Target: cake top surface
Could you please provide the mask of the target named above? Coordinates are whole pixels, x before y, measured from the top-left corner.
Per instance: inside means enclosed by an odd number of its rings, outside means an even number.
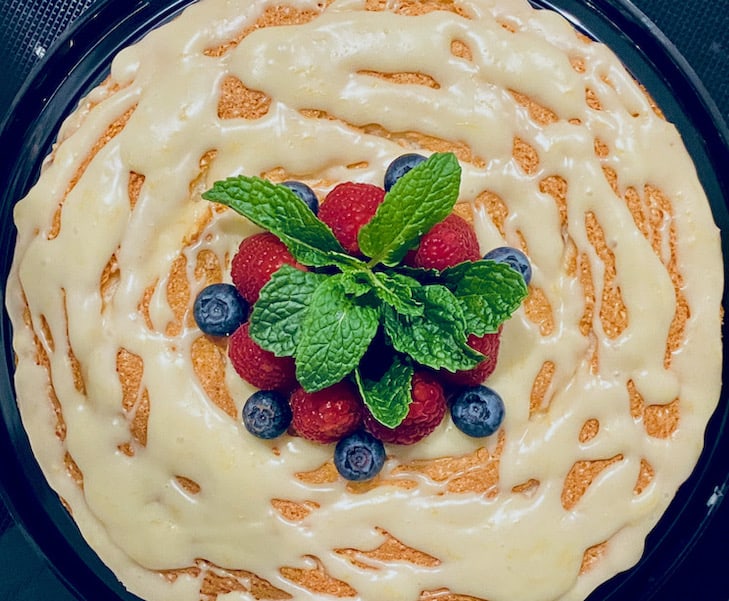
[[[15,210],[19,238],[6,301],[16,329],[18,403],[37,458],[92,546],[132,591],[150,601],[345,597],[365,599],[575,601],[640,557],[644,539],[696,462],[721,383],[720,303],[723,274],[718,233],[693,165],[676,131],[608,49],[579,35],[562,17],[519,0],[286,2],[203,0],[116,57],[109,78],[65,121],[39,182]],[[229,279],[230,259],[241,240],[259,230],[249,222],[200,198],[216,181],[238,174],[305,181],[322,196],[338,181],[380,182],[391,159],[409,150],[455,153],[463,170],[458,206],[472,219],[483,251],[507,243],[528,253],[534,272],[525,304],[504,327],[499,365],[489,381],[508,405],[500,433],[485,441],[466,437],[447,420],[425,441],[411,447],[391,446],[383,473],[371,483],[355,484],[340,479],[331,465],[331,449],[292,436],[268,442],[247,435],[238,416],[252,389],[234,373],[218,343],[201,334],[191,318],[192,300],[207,283]]]

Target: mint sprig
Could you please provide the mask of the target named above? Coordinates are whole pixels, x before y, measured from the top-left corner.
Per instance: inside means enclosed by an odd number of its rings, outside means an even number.
[[[313,267],[340,266],[345,269],[357,266],[361,262],[346,253],[330,229],[316,217],[303,201],[286,186],[278,185],[258,177],[237,176],[213,183],[213,188],[202,194],[202,198],[220,203],[231,208],[257,225],[276,235],[288,248],[296,259],[302,264]]]
[[[424,307],[424,313],[419,316],[404,315],[387,306],[383,309],[385,331],[396,350],[409,356],[419,364],[435,369],[445,369],[452,372],[471,369],[485,357],[467,345],[466,319],[458,299],[445,286],[439,285],[420,286],[416,291],[416,298]]]
[[[408,251],[416,245],[422,235],[450,214],[458,198],[461,173],[461,167],[453,153],[438,153],[418,165],[395,183],[371,220],[361,228],[358,238],[360,248],[364,254],[371,258],[371,264],[380,263],[392,267],[400,263]]]
[[[297,379],[307,391],[321,390],[338,382],[351,373],[358,364],[376,334],[380,317],[379,307],[369,303],[361,297],[353,297],[346,294],[342,280],[344,273],[325,278],[311,295],[309,308],[301,324],[300,337],[294,353]]]
[[[293,356],[300,340],[302,323],[307,315],[314,293],[328,276],[309,271],[303,271],[288,265],[283,265],[262,288],[259,301],[255,302],[249,321],[249,334],[261,346],[278,356]]]
[[[361,395],[364,401],[374,418],[387,427],[393,428],[400,424],[407,415],[412,398],[410,392],[412,377],[414,373],[414,368],[410,362],[403,361],[400,356],[395,355],[390,366],[380,380],[376,381],[364,378],[359,369],[355,369],[355,379]]]
[[[443,271],[441,275],[442,282],[457,298],[464,314],[469,332],[479,336],[497,331],[499,326],[511,316],[518,308],[528,292],[526,284],[520,273],[505,264],[487,260],[462,263]]]
[[[460,371],[476,366],[484,357],[467,345],[468,336],[493,332],[515,311],[526,296],[527,288],[520,274],[506,265],[484,260],[459,264],[443,271],[414,269],[400,264],[409,250],[417,246],[423,234],[451,213],[459,194],[461,168],[453,153],[437,153],[402,176],[386,194],[373,219],[359,231],[358,243],[367,260],[348,255],[330,230],[289,188],[255,177],[237,176],[216,183],[202,198],[224,204],[281,239],[298,261],[312,269],[306,272],[284,264],[263,288],[250,316],[249,334],[260,346],[279,356],[291,356],[295,359],[297,379],[303,388],[311,392],[325,388],[347,377],[352,377],[374,418],[393,429],[406,417],[411,398],[411,378],[418,365],[438,370]],[[391,365],[380,379],[374,382],[363,376],[359,366],[377,333],[383,333],[389,347]]]
[[[423,315],[424,309],[422,302],[417,299],[415,291],[421,287],[418,281],[405,275],[394,272],[370,272],[368,279],[374,293],[383,303],[402,315],[415,316]]]

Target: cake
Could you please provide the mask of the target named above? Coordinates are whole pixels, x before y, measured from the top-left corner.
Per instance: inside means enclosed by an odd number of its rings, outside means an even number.
[[[723,267],[718,232],[695,169],[676,129],[608,48],[585,37],[555,12],[534,9],[524,0],[251,0],[202,0],[115,57],[109,75],[64,122],[36,185],[14,210],[18,236],[5,302],[14,327],[17,402],[35,457],[89,544],[129,590],[146,601],[214,601],[330,598],[405,601],[576,601],[640,559],[648,535],[698,461],[706,425],[718,401],[721,382],[721,305]],[[230,265],[239,243],[260,229],[237,213],[201,198],[216,182],[239,174],[305,182],[321,197],[343,180],[380,184],[387,164],[405,152],[455,154],[463,171],[456,211],[474,225],[482,252],[505,244],[525,251],[534,272],[523,305],[503,326],[498,364],[487,382],[505,398],[506,416],[498,433],[484,439],[465,436],[447,416],[431,435],[414,445],[389,445],[381,474],[365,482],[348,482],[333,468],[331,447],[288,434],[266,441],[247,434],[241,422],[242,403],[255,391],[230,367],[223,340],[200,333],[191,313],[196,295],[208,284],[230,281]]]

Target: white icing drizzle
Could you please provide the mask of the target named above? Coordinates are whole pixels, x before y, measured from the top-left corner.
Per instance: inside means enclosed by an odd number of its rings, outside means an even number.
[[[459,4],[470,19],[442,10],[416,17],[363,10],[363,1],[339,0],[308,24],[256,30],[218,58],[202,52],[236,37],[272,2],[263,1],[203,0],[114,59],[111,75],[119,91],[98,91],[63,125],[59,143],[38,184],[17,206],[18,243],[6,300],[15,325],[18,401],[35,453],[51,484],[69,504],[86,538],[132,591],[149,600],[199,601],[199,581],[188,575],[169,583],[154,571],[190,567],[201,557],[219,566],[249,570],[301,600],[318,598],[283,577],[280,566],[309,567],[316,556],[330,574],[355,588],[363,600],[417,601],[421,592],[443,589],[492,601],[582,600],[596,585],[639,560],[645,538],[697,461],[706,422],[718,400],[721,374],[720,306],[723,272],[717,231],[693,166],[674,127],[657,117],[645,96],[607,48],[580,40],[565,20],[550,11],[534,11],[523,0],[465,0]],[[525,241],[534,266],[533,286],[542,290],[552,309],[555,328],[545,336],[523,310],[505,326],[500,363],[490,382],[508,402],[497,495],[444,493],[444,484],[416,475],[417,488],[378,487],[364,494],[348,493],[343,482],[317,486],[301,483],[293,474],[315,469],[330,458],[332,449],[292,438],[272,444],[255,439],[208,399],[191,366],[191,345],[200,332],[186,325],[176,337],[163,334],[173,315],[164,292],[172,263],[208,204],[188,188],[199,172],[199,158],[210,149],[218,151],[203,186],[236,173],[259,174],[276,168],[324,179],[380,182],[387,163],[405,150],[396,142],[349,126],[377,124],[392,132],[412,131],[465,144],[483,165],[465,162],[461,199],[472,202],[483,189],[500,195],[510,209],[502,236],[481,205],[476,204],[476,226],[483,249]],[[637,227],[626,204],[610,187],[594,149],[595,137],[607,144],[621,190],[658,186],[673,205],[677,267],[690,311],[682,344],[666,370],[663,355],[677,300],[666,262],[672,249],[664,243],[662,262]],[[119,347],[144,358],[143,384],[151,400],[146,444],[129,457],[117,448],[130,438],[115,361]],[[630,325],[610,339],[600,319],[604,264],[587,236],[585,214],[595,214],[612,254]],[[493,453],[498,442],[469,440],[446,421],[425,443],[392,449],[385,473],[415,458],[466,455],[484,444]],[[437,568],[372,561],[377,570],[356,567],[333,549],[373,549],[384,540],[380,529],[441,561]],[[268,113],[259,119],[219,119],[216,108],[221,80],[229,73],[273,99]],[[198,241],[183,250],[191,265],[200,248],[210,249],[223,261],[253,229],[238,215],[218,213]],[[669,439],[647,436],[642,421],[631,416],[627,381],[632,379],[648,405],[664,405],[680,398],[681,422]],[[602,472],[570,511],[560,501],[565,478],[575,461],[618,456],[623,458]],[[589,337],[578,328],[586,304],[579,279],[565,270],[566,234],[591,263],[596,301]],[[45,371],[37,365],[33,333],[23,327],[24,298],[49,358],[52,381],[68,431],[63,443],[57,438]],[[534,380],[545,361],[555,362],[548,409],[529,417],[529,399]],[[108,125],[133,107],[126,126],[97,153],[63,201],[68,184]],[[554,174],[568,182],[566,230],[553,199],[539,189],[539,181]],[[272,498],[319,504],[300,522],[285,521],[271,506]],[[527,175],[511,156],[514,136],[527,141],[540,155],[536,172]],[[558,122],[539,126],[509,92],[515,90],[557,113]],[[363,71],[427,73],[440,86],[397,85]],[[103,305],[98,284],[106,264],[116,251],[120,277],[111,302]],[[584,550],[608,539],[606,551],[593,568],[579,576]],[[133,212],[126,188],[131,170],[146,177]],[[239,407],[250,391],[230,370],[225,380]],[[151,331],[137,308],[147,286],[159,282],[149,308]],[[641,495],[634,492],[643,458],[656,472]],[[63,459],[68,452],[84,475],[82,490],[69,479]],[[601,423],[597,437],[580,444],[580,428],[592,417]],[[80,364],[86,390],[75,387],[68,345]],[[454,39],[471,48],[471,62],[450,53]],[[200,484],[200,493],[189,494],[174,478],[180,474]],[[47,239],[58,203],[63,203],[59,235]],[[531,496],[510,491],[531,478],[540,483]],[[598,94],[603,110],[590,109],[585,102],[586,87]],[[336,119],[305,118],[303,109],[321,110]],[[568,59],[584,57],[585,73],[575,70]],[[317,10],[317,3],[298,0],[291,5]],[[226,601],[249,599],[247,594],[228,593]],[[41,333],[42,318],[47,322],[52,342]],[[600,360],[596,370],[589,361],[595,350]]]

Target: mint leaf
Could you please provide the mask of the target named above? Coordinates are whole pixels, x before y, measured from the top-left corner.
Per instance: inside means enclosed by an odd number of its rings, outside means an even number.
[[[300,337],[301,325],[309,307],[312,295],[327,276],[297,269],[289,265],[282,265],[261,289],[259,299],[254,305],[249,321],[249,331],[251,338],[263,348],[279,356],[293,356]]]
[[[417,281],[423,285],[434,284],[439,283],[440,271],[433,268],[418,268],[405,265],[398,265],[396,269],[398,273],[409,277]]]
[[[437,153],[412,169],[399,179],[385,196],[375,215],[370,222],[362,227],[358,236],[359,246],[363,253],[371,258],[370,265],[380,263],[393,267],[401,261],[409,249],[415,246],[422,235],[447,216],[452,210],[458,197],[460,184],[461,168],[455,156],[451,153]]]
[[[411,385],[414,369],[411,364],[401,360],[399,356],[395,356],[391,365],[379,381],[373,381],[363,378],[358,370],[355,371],[355,377],[361,396],[372,415],[377,421],[390,428],[396,428],[408,414],[409,406],[412,401],[411,390]]]
[[[353,371],[360,361],[376,333],[379,323],[380,312],[378,307],[359,301],[364,299],[353,298],[347,295],[342,281],[343,273],[327,277],[317,288],[310,298],[309,308],[301,325],[300,337],[295,353],[296,371],[297,379],[304,389],[310,392],[320,390],[336,383]]]
[[[288,187],[277,185],[260,178],[241,176],[217,182],[202,197],[229,207],[280,238],[299,262],[316,269],[305,272],[286,265],[277,271],[263,288],[250,316],[250,335],[262,347],[279,356],[294,356],[297,380],[310,393],[331,386],[353,373],[369,411],[382,423],[393,428],[408,414],[412,373],[417,365],[454,372],[473,368],[485,357],[467,345],[467,335],[493,332],[516,310],[528,293],[522,275],[507,265],[485,260],[464,263],[442,271],[417,269],[400,264],[409,250],[417,245],[422,235],[451,213],[459,194],[461,167],[453,153],[437,153],[402,176],[389,191],[371,221],[360,229],[359,246],[370,259],[366,262],[347,254],[330,230]],[[379,332],[391,347],[380,356],[380,362],[393,361],[379,381],[369,381],[359,371],[363,357],[365,374],[374,364],[368,360],[381,354],[377,345],[370,346]]]
[[[330,229],[314,215],[301,199],[288,188],[257,177],[250,177],[241,175],[216,182],[211,189],[202,194],[202,198],[220,203],[231,208],[257,225],[273,233],[286,245],[297,260],[305,265],[318,267],[336,265],[347,269],[363,263],[346,254]]]
[[[369,270],[364,270],[362,271],[358,271],[344,272],[340,280],[342,286],[346,294],[355,297],[361,297],[371,293],[373,289]]]
[[[414,296],[414,290],[421,287],[420,283],[415,279],[398,273],[376,272],[371,272],[371,285],[375,294],[379,299],[393,308],[400,314],[413,316],[418,315],[422,315],[424,311],[422,303],[416,300]]]
[[[452,372],[474,368],[484,357],[466,344],[466,323],[460,303],[450,290],[441,285],[428,285],[414,291],[414,297],[425,306],[423,316],[411,316],[399,314],[392,308],[387,305],[383,305],[384,329],[396,350],[409,356],[418,363],[436,369],[446,369]]]
[[[507,265],[488,260],[482,260],[474,262],[465,262],[442,271],[442,281],[453,293],[460,303],[467,323],[466,331],[479,336],[494,331],[516,311],[527,295],[527,287],[521,274]]]

